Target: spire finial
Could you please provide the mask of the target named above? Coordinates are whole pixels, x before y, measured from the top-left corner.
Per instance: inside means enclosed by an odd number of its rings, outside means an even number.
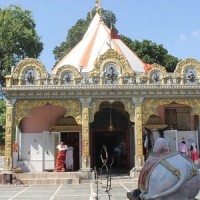
[[[95,0],[96,4],[96,14],[97,12],[100,16],[101,18],[101,5],[100,7],[101,0]]]
[[[100,8],[100,6],[101,0],[96,0],[96,9],[97,13]]]

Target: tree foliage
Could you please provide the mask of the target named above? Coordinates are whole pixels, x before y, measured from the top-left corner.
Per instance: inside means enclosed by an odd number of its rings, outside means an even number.
[[[133,50],[142,61],[146,63],[152,64],[156,63],[161,65],[165,67],[167,72],[172,72],[174,71],[177,64],[177,63],[181,61],[177,58],[169,54],[168,55],[168,50],[164,48],[162,44],[158,45],[155,43],[149,40],[144,40],[141,42],[140,42],[137,40],[133,41],[129,38],[125,36],[122,35],[120,36],[124,42],[129,48]]]
[[[0,145],[3,145],[5,142],[5,135],[6,119],[6,106],[5,101],[1,100],[0,101]]]
[[[3,86],[5,82],[5,75],[10,74],[11,67],[17,65],[15,64],[27,57],[38,58],[43,49],[43,44],[40,40],[40,38],[37,34],[35,29],[36,25],[32,17],[32,13],[27,10],[23,10],[19,7],[14,5],[10,5],[10,6],[4,9],[0,9],[0,82]]]

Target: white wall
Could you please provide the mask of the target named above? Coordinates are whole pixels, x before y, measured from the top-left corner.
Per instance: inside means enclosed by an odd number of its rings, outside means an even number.
[[[54,133],[51,134],[48,132],[44,133],[22,133],[21,136],[21,159],[18,163],[18,167],[22,167],[22,172],[27,172],[32,171],[30,172],[37,171],[42,171],[46,169],[54,169]]]
[[[198,132],[196,131],[178,131],[177,134],[178,143],[182,141],[183,140],[185,141],[189,151],[191,143],[190,141],[192,141],[190,140],[194,141],[197,146],[198,146]]]

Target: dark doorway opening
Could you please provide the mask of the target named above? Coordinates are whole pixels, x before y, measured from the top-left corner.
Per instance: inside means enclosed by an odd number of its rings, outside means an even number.
[[[124,130],[116,130],[111,132],[107,131],[92,131],[92,142],[91,140],[92,146],[92,154],[91,152],[92,158],[92,162],[93,168],[95,165],[97,169],[101,168],[102,164],[103,164],[100,156],[102,155],[103,158],[105,158],[105,154],[103,146],[107,146],[106,147],[108,154],[108,163],[107,161],[108,168],[113,158],[114,160],[112,167],[112,171],[118,173],[125,173],[125,172],[129,167],[129,154],[127,142],[128,140],[128,131]]]
[[[125,110],[124,106],[121,102],[117,101],[111,103],[106,101],[101,103],[99,107],[99,111],[94,115],[94,121],[90,125],[90,143],[91,167],[101,168],[103,163],[101,159],[100,154],[104,152],[103,147],[105,145],[107,149],[108,153],[108,163],[107,161],[108,167],[111,162],[114,155],[114,161],[112,167],[112,172],[115,172],[121,174],[130,169],[130,155],[129,148],[130,150],[129,133],[129,129],[130,125],[129,114]]]
[[[69,146],[73,147],[73,159],[74,163],[73,170],[76,171],[80,169],[80,165],[79,160],[80,160],[79,153],[79,132],[62,132],[61,135],[61,141],[63,141],[67,144],[68,148]]]

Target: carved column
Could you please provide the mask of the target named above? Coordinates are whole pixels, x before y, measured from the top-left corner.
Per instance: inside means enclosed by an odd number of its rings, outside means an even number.
[[[4,166],[3,173],[11,173],[12,167],[12,143],[13,121],[13,104],[11,102],[7,102],[6,107],[6,124],[5,141],[5,151]]]
[[[90,156],[89,135],[89,104],[91,100],[91,98],[81,98],[82,106],[82,160],[82,170],[86,171],[90,171]]]
[[[59,77],[58,81],[58,85],[61,85],[62,83],[62,81]]]
[[[162,84],[165,84],[165,78],[160,79],[162,80]]]
[[[19,77],[18,85],[21,86],[22,85],[22,81],[24,79],[21,77]]]
[[[150,84],[151,83],[151,79],[149,78],[147,78],[147,84]]]
[[[104,78],[102,77],[100,77],[100,85],[103,85]]]
[[[121,75],[119,78],[119,84],[122,85],[123,83],[123,77]]]
[[[42,78],[40,77],[38,77],[38,85],[41,86],[42,84]]]
[[[136,168],[140,168],[142,167],[144,162],[143,147],[142,127],[142,104],[143,98],[133,98],[133,100],[135,104],[135,149],[136,147],[135,152],[136,152],[135,157],[135,166]]]
[[[6,87],[10,87],[11,86],[12,78],[11,80],[11,75],[7,75],[5,76],[6,80]]]
[[[184,84],[184,77],[182,75],[181,78],[180,84]]]

